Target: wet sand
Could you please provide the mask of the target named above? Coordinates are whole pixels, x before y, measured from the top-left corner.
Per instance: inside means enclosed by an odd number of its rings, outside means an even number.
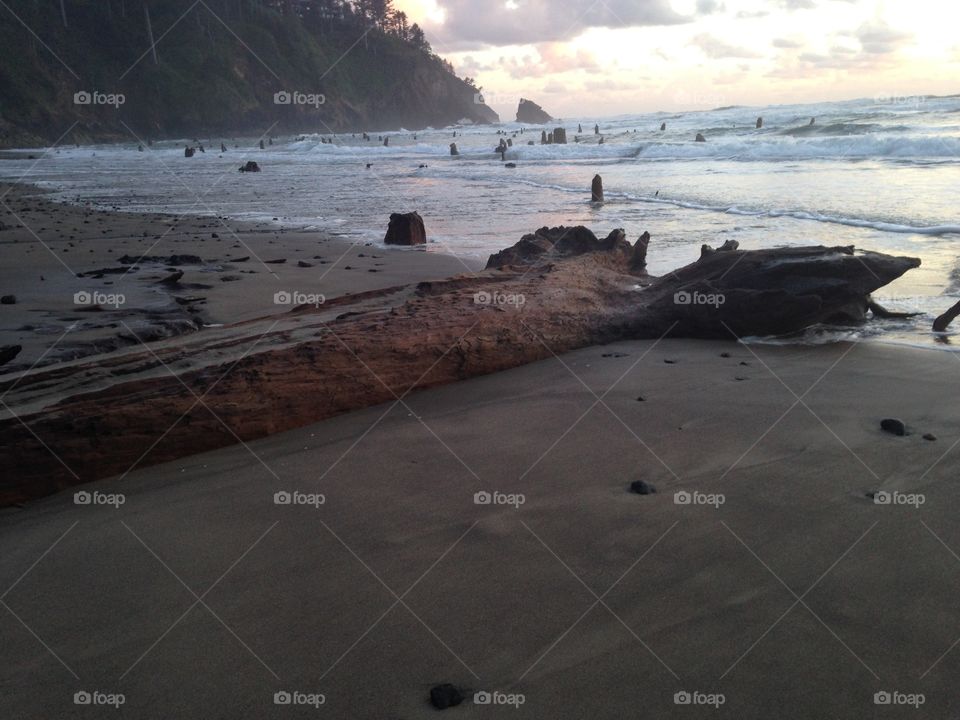
[[[0,512],[5,611],[0,626],[4,663],[0,709],[5,717],[86,717],[92,710],[72,705],[77,690],[125,694],[125,717],[319,717],[436,718],[428,702],[431,685],[449,681],[467,690],[469,702],[445,712],[452,717],[581,718],[677,718],[952,717],[960,710],[955,690],[960,576],[956,445],[960,424],[952,399],[960,388],[958,360],[944,353],[866,344],[804,348],[742,347],[729,342],[619,342],[409,396],[402,404],[373,407],[259,441],[133,472],[81,489],[125,496],[122,506],[77,506],[68,492]],[[320,711],[273,705],[279,690],[325,695]],[[874,692],[924,693],[923,708],[875,706]],[[520,708],[473,705],[474,690],[524,695]],[[676,692],[724,695],[720,708],[675,705]],[[866,495],[880,490],[924,498],[922,506],[877,504]],[[323,493],[321,505],[276,505],[275,492]],[[524,495],[521,505],[475,505],[475,492]],[[878,429],[888,415],[903,418],[912,434],[897,438]],[[718,504],[676,504],[677,491],[700,492]],[[642,496],[627,491],[635,479],[656,485],[657,494]]]

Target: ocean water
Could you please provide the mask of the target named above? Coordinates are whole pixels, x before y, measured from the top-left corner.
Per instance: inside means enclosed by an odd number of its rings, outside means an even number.
[[[424,217],[433,250],[482,259],[543,225],[585,224],[599,235],[621,226],[632,240],[645,231],[651,232],[650,271],[655,275],[697,259],[701,244],[738,240],[742,249],[807,244],[855,245],[859,248],[921,257],[924,265],[876,294],[889,308],[923,313],[918,319],[879,321],[855,333],[826,329],[808,334],[807,342],[862,336],[943,348],[945,339],[929,333],[931,319],[960,299],[960,210],[960,97],[916,96],[805,105],[722,108],[697,112],[640,114],[607,118],[566,118],[550,125],[567,128],[568,145],[540,145],[540,129],[522,133],[518,124],[372,132],[370,142],[358,135],[321,133],[277,138],[262,151],[252,138],[200,138],[208,152],[184,159],[185,140],[154,143],[141,154],[136,137],[126,144],[55,148],[37,162],[23,158],[0,162],[0,179],[31,181],[53,191],[57,199],[134,212],[165,212],[214,215],[320,229],[359,242],[381,243],[390,213],[417,210]],[[607,203],[590,204],[590,182],[596,172],[603,176]],[[508,170],[493,151],[502,136],[514,141],[505,158],[518,167]],[[256,175],[236,172],[240,164],[252,158],[264,169]],[[450,157],[449,143],[456,142],[462,155]],[[697,132],[704,133],[707,143],[693,142]],[[754,127],[757,116],[764,117],[763,129]],[[229,152],[216,152],[223,140]],[[385,148],[377,135],[391,140]]]

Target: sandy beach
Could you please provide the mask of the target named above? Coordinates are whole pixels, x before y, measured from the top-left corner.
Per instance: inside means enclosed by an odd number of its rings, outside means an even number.
[[[874,693],[923,694],[923,717],[949,717],[958,710],[951,672],[960,627],[950,610],[960,584],[954,447],[960,438],[960,422],[945,399],[960,388],[960,361],[951,353],[866,343],[787,347],[684,340],[622,342],[560,354],[530,365],[422,392],[266,438],[142,469],[2,510],[5,668],[0,706],[5,717],[87,717],[77,691],[123,698],[122,712],[136,717],[280,717],[309,710],[331,717],[434,718],[430,688],[450,682],[466,699],[448,714],[478,718],[494,712],[529,718],[715,717],[866,717],[877,711]],[[211,259],[186,270],[182,282],[203,283],[205,323],[237,322],[288,308],[271,301],[276,287],[319,288],[330,296],[462,273],[460,260],[437,253],[369,248],[261,227],[238,227],[234,237],[211,219],[177,219],[160,254],[200,254]],[[4,250],[17,254],[17,272],[5,263],[3,281],[19,295],[3,340],[23,342],[30,363],[50,348],[50,337],[14,328],[28,316],[66,324],[77,286],[30,230],[77,223],[76,236],[43,240],[81,272],[117,263],[111,246],[143,248],[142,234],[166,233],[171,218],[96,213],[50,204],[18,188],[7,202],[30,227],[3,231]],[[218,281],[245,247],[289,262],[246,274],[230,284]],[[127,275],[117,289],[146,294],[169,269],[163,263]],[[107,337],[143,314],[133,302],[87,337]],[[330,260],[331,270],[294,267],[307,242]],[[879,429],[885,417],[902,418],[909,434],[898,438]],[[880,708],[892,717],[916,717],[914,706]],[[655,487],[653,495],[630,492],[635,480]],[[275,704],[275,693],[286,692],[299,709]],[[191,342],[216,328],[184,335]]]
[[[1,705],[6,717],[87,717],[72,701],[76,691],[124,693],[123,713],[138,717],[280,717],[314,710],[274,706],[274,692],[323,694],[323,717],[433,718],[429,688],[445,681],[465,689],[471,700],[445,712],[453,717],[608,718],[639,717],[952,717],[958,710],[952,671],[960,628],[951,609],[960,584],[954,456],[960,423],[944,399],[960,387],[957,360],[949,354],[865,344],[804,348],[745,347],[730,343],[667,340],[589,348],[517,369],[413,395],[400,404],[373,407],[288,433],[87,485],[84,491],[124,495],[122,506],[76,506],[70,492],[2,511],[5,620],[0,625],[6,657]],[[923,708],[875,706],[875,692],[924,693]],[[877,504],[865,495],[876,490],[923,496],[923,505]],[[274,492],[323,493],[322,505],[275,505]],[[678,691],[724,697],[720,707],[675,705]],[[489,707],[472,703],[474,691],[499,691],[521,706]],[[879,431],[879,419],[893,414],[905,420],[911,434],[899,438]],[[475,492],[512,494],[514,505],[475,505]],[[676,504],[677,491],[695,492],[712,504]],[[629,493],[636,479],[656,485],[656,495]]]
[[[194,332],[198,327],[237,322],[289,311],[293,304],[276,303],[276,295],[318,295],[329,298],[477,270],[476,263],[453,256],[434,245],[430,250],[375,247],[316,232],[285,229],[266,223],[244,223],[224,218],[106,212],[50,201],[41,189],[27,185],[1,184],[0,229],[0,295],[15,295],[15,305],[0,305],[0,346],[21,345],[22,352],[1,370],[9,372],[138,345],[137,337],[147,340]],[[180,282],[172,287],[161,282],[177,271],[184,271]]]

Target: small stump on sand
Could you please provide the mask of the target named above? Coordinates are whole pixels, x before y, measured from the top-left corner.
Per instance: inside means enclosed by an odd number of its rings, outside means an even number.
[[[409,213],[397,213],[391,214],[388,229],[384,240],[385,244],[409,246],[426,244],[426,237],[424,224],[420,215],[416,212]]]
[[[602,177],[598,174],[593,178],[591,190],[592,202],[604,202],[604,195]]]

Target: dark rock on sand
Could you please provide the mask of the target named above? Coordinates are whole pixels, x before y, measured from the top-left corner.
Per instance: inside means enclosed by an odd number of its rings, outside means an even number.
[[[11,294],[12,295],[5,295],[0,298],[0,304],[7,305],[11,305],[16,304],[17,301],[16,296]]]
[[[253,161],[248,161],[247,163],[239,168],[239,172],[260,172],[261,170],[257,162]]]
[[[514,169],[518,166],[514,163],[510,162],[511,163],[506,163],[504,166],[505,168]]]
[[[385,244],[408,246],[426,244],[425,226],[421,217],[416,211],[409,213],[397,213],[391,214],[388,229],[384,240]]]
[[[927,433],[923,435],[923,439],[929,441],[936,441],[937,437],[933,434],[931,433]]]
[[[284,264],[288,261],[284,258],[279,258],[281,259],[267,260],[263,262],[266,264]]]
[[[448,683],[444,683],[433,687],[430,691],[430,701],[434,708],[441,710],[460,705],[465,699],[462,691],[454,685]]]
[[[907,433],[905,424],[901,420],[893,418],[888,418],[881,421],[881,429],[888,433],[899,436],[905,436]]]
[[[9,346],[0,347],[0,366],[8,363],[14,359],[22,350],[22,345],[11,345]]]
[[[516,117],[516,121],[520,123],[537,124],[552,122],[553,118],[549,114],[545,112],[541,106],[529,100],[521,98],[518,108]]]
[[[297,267],[302,268],[310,268],[314,266],[314,265],[305,261],[301,260],[297,262]]]
[[[657,490],[653,485],[641,480],[636,480],[631,483],[630,487],[630,491],[636,494],[645,495],[656,494]]]

